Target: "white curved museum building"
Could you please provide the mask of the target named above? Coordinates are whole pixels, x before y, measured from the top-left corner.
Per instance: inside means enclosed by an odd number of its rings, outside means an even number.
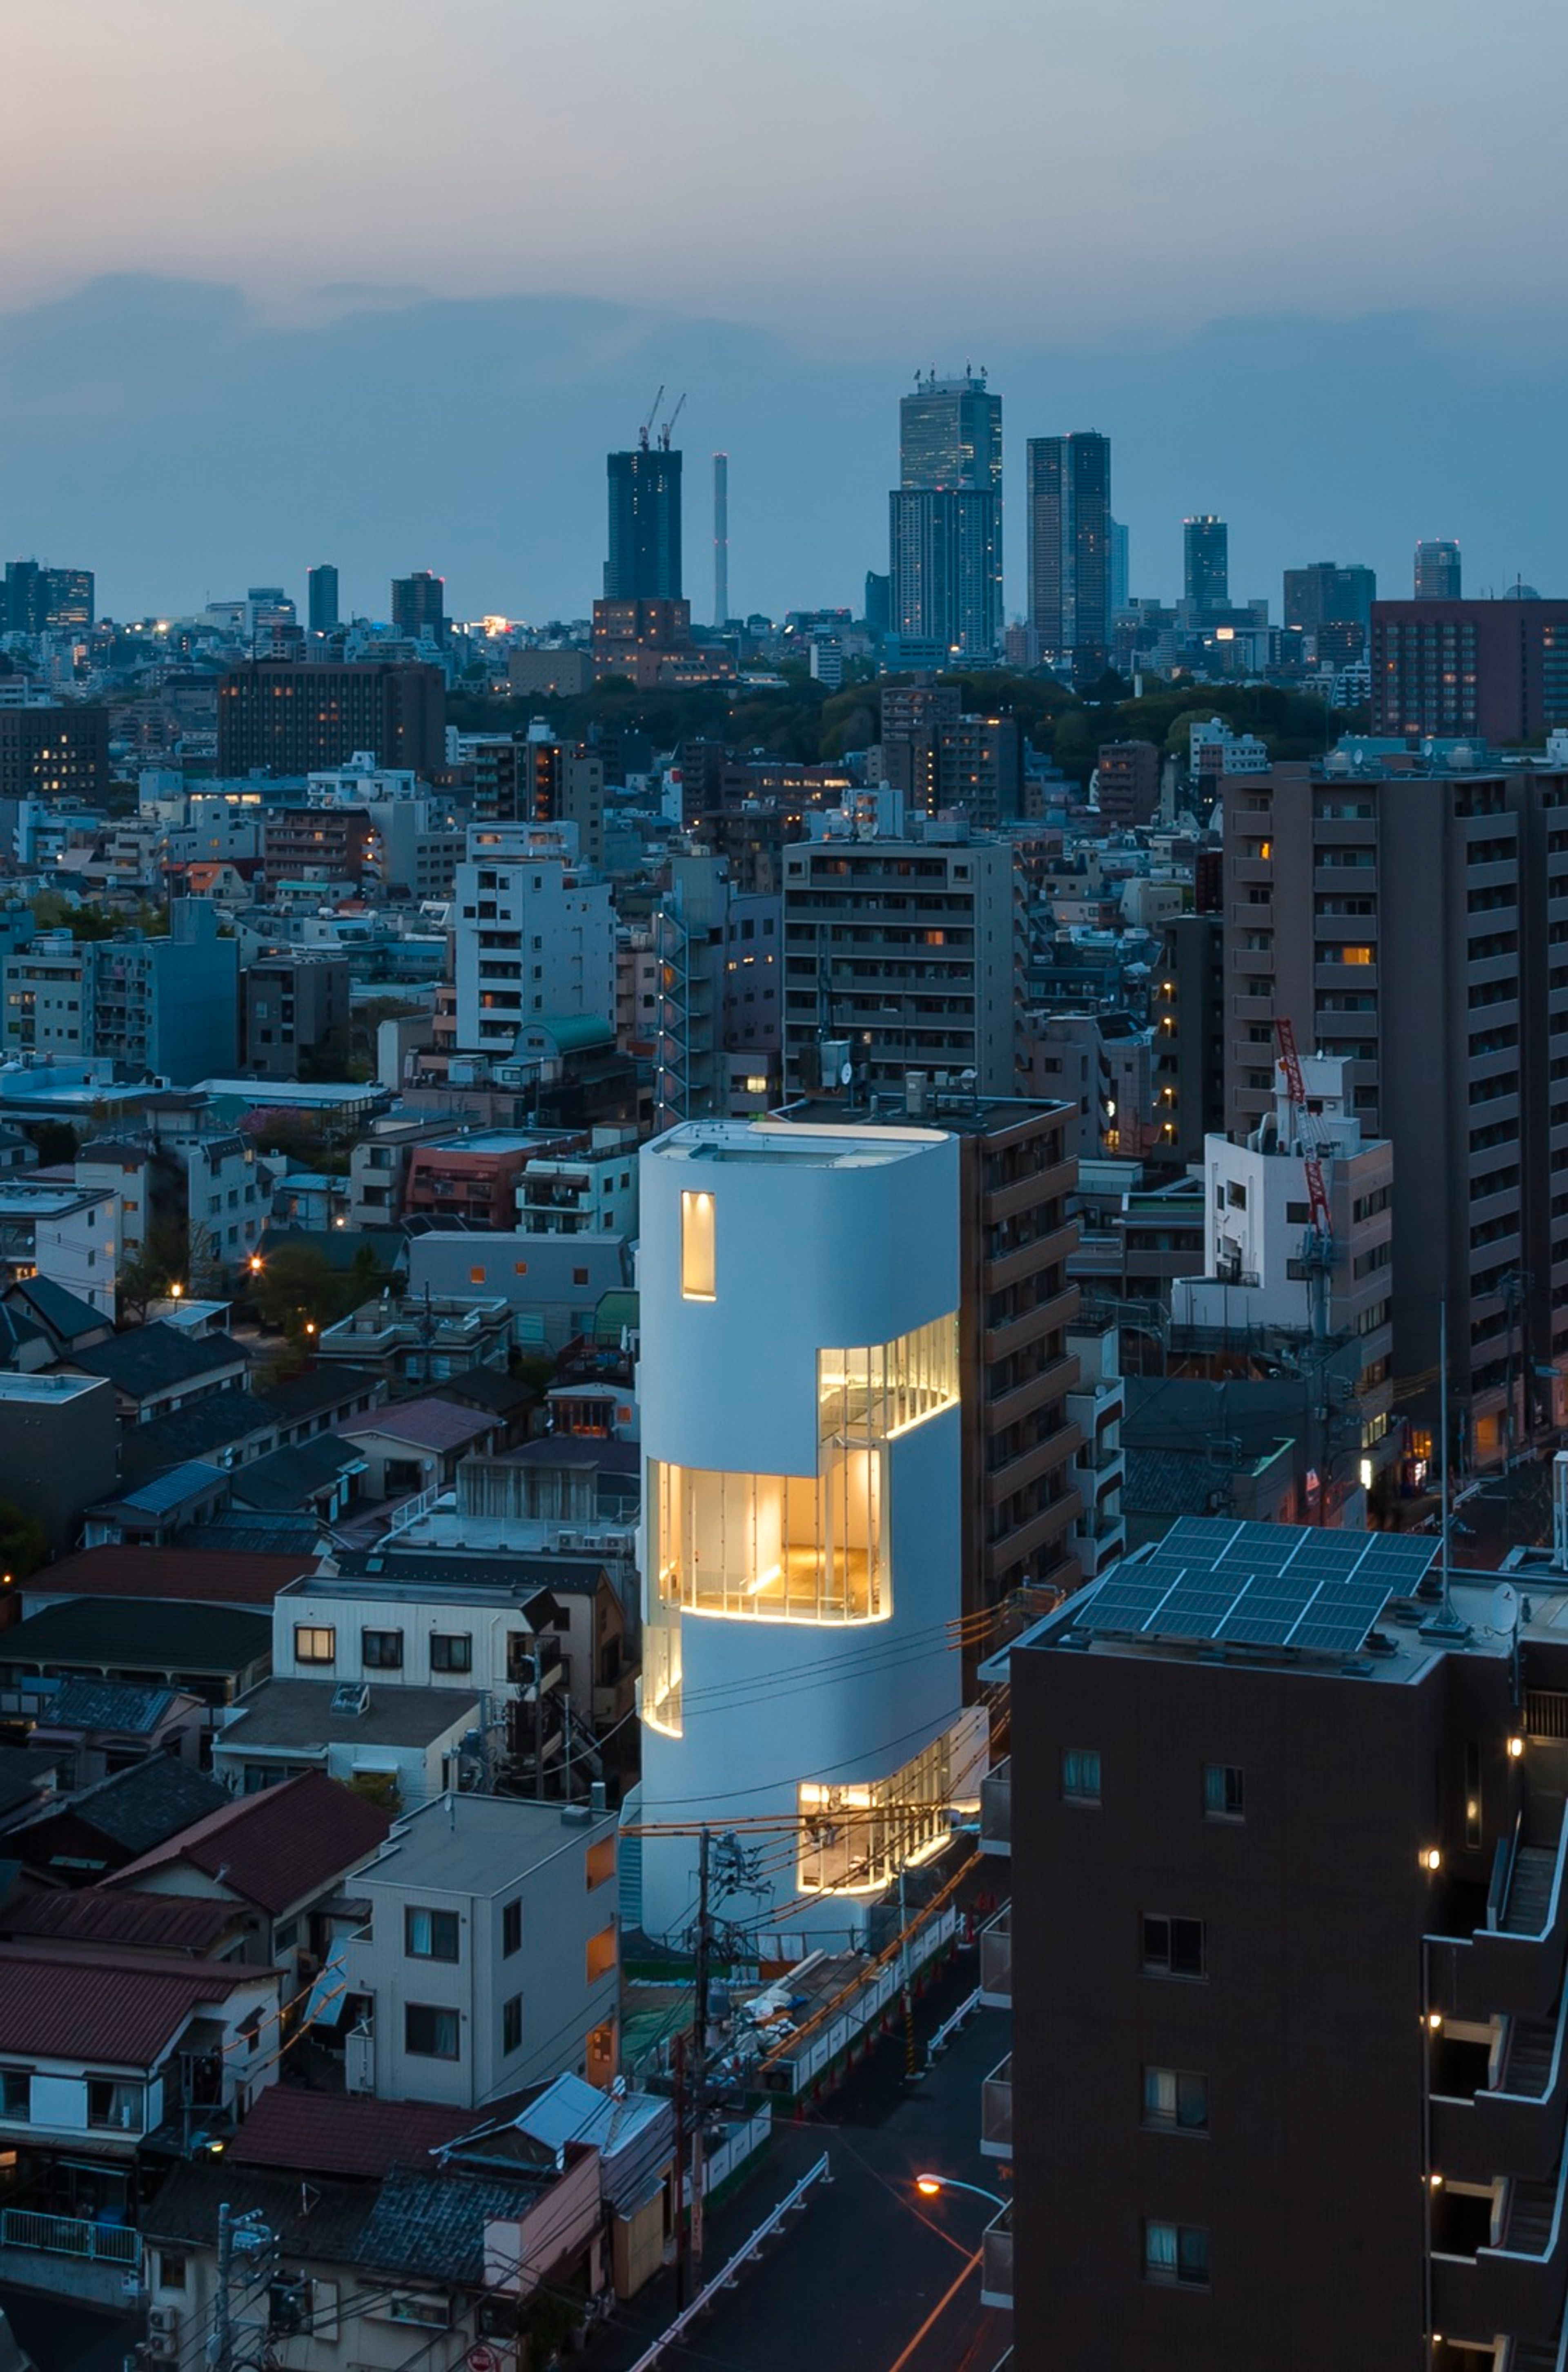
[[[681,1936],[696,1910],[697,1825],[736,1830],[755,1858],[757,1892],[724,1904],[725,1916],[760,1921],[759,1948],[860,1938],[869,1902],[948,1834],[948,1805],[975,1796],[984,1754],[985,1715],[962,1711],[958,1636],[960,1603],[958,1143],[940,1131],[711,1122],[678,1125],[641,1153],[641,1415],[646,1470],[644,1511],[643,1781],[628,1816],[642,1828],[642,1925],[650,1936]]]

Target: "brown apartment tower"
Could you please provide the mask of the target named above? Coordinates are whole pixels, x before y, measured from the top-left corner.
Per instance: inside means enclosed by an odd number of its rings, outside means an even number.
[[[1226,783],[1225,808],[1225,1125],[1233,1134],[1254,1130],[1272,1101],[1276,1016],[1289,1017],[1301,1047],[1348,1060],[1356,1115],[1394,1145],[1392,1299],[1395,1373],[1403,1379],[1436,1376],[1440,1305],[1446,1296],[1457,1453],[1464,1464],[1495,1465],[1536,1417],[1562,1424],[1568,1361],[1568,773],[1530,766],[1467,774],[1423,771],[1414,760],[1400,771],[1360,775],[1290,764]],[[1399,1399],[1430,1430],[1432,1386]]]
[[[1456,1578],[1446,1630],[1431,1591],[1434,1540],[1185,1518],[1156,1551],[1083,1592],[1010,1649],[1013,1754],[987,1784],[981,1834],[1011,1878],[1011,1904],[981,1937],[984,1998],[1014,2006],[1011,2053],[983,2087],[983,2147],[1012,2163],[1011,2198],[984,2241],[983,2295],[1014,2307],[1013,2372],[1556,2372],[1563,2360],[1568,2260],[1563,2058],[1568,1922],[1568,1572],[1521,1579],[1519,1656],[1496,1614],[1493,1575]]]
[[[445,767],[445,688],[440,671],[434,667],[371,663],[299,664],[261,659],[226,670],[218,685],[217,770],[221,776],[241,776],[255,772],[290,776],[342,766],[358,750],[370,750],[382,769],[411,769],[424,780],[434,779]]]
[[[1568,720],[1568,602],[1533,598],[1476,600],[1421,597],[1410,601],[1376,601],[1372,604],[1369,647],[1374,730],[1381,735],[1478,738],[1497,745],[1524,741]]]

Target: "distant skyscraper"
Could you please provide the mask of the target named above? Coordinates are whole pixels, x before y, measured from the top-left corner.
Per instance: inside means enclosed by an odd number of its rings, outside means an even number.
[[[340,622],[339,599],[339,572],[334,565],[323,564],[308,571],[308,629],[314,634],[332,632]]]
[[[1110,541],[1110,590],[1109,604],[1112,620],[1127,607],[1130,591],[1130,539],[1128,526],[1113,519],[1109,522]]]
[[[1069,660],[1077,678],[1098,676],[1108,664],[1110,640],[1110,448],[1109,439],[1097,432],[1080,432],[1063,436],[1030,438],[1028,445],[1028,622],[1043,657]]]
[[[891,583],[889,575],[868,570],[865,576],[865,617],[868,633],[878,637],[889,630],[891,616]]]
[[[1214,515],[1193,515],[1183,521],[1184,599],[1199,610],[1225,608],[1228,603],[1228,529],[1225,521]]]
[[[608,455],[609,553],[604,571],[604,599],[609,601],[678,600],[681,598],[681,453],[654,447]]]
[[[970,657],[990,657],[1000,642],[1003,622],[1002,399],[988,390],[984,375],[967,371],[961,379],[920,378],[900,404],[900,484],[890,496],[891,630],[902,638],[926,642]]]
[[[404,578],[391,580],[392,622],[400,634],[413,640],[427,630],[437,641],[444,635],[446,627],[444,579],[422,569]]]
[[[1452,540],[1420,541],[1415,548],[1413,595],[1417,600],[1458,600],[1462,598],[1460,546]]]
[[[1372,602],[1376,599],[1376,572],[1359,564],[1341,566],[1330,563],[1318,563],[1283,572],[1283,624],[1312,631],[1326,625],[1354,625],[1365,630],[1369,625]]]
[[[985,376],[967,371],[962,378],[938,380],[934,373],[917,380],[915,391],[900,400],[900,484],[904,489],[928,491],[967,489],[1002,494],[1002,399],[988,391]]]
[[[714,627],[722,629],[728,622],[727,454],[716,451],[713,457],[714,494]]]

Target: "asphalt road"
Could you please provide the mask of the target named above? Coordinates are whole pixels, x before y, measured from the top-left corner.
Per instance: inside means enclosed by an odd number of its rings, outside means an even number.
[[[913,2176],[928,2169],[1005,2193],[1005,2169],[979,2151],[981,2081],[1009,2049],[1009,2022],[1001,2011],[980,2010],[921,2083],[904,2086],[902,2036],[888,2036],[845,2087],[802,2124],[780,2123],[762,2168],[709,2223],[704,2272],[715,2272],[825,2147],[831,2160],[831,2187],[815,2186],[807,2203],[662,2362],[683,2372],[991,2372],[1011,2343],[1010,2316],[981,2307],[976,2250],[993,2210],[983,2200],[958,2192],[932,2201],[914,2192]],[[671,2280],[668,2274],[641,2293],[584,2359],[589,2372],[623,2372],[675,2313]],[[974,1985],[977,1961],[964,1952],[916,2014],[922,2038]]]

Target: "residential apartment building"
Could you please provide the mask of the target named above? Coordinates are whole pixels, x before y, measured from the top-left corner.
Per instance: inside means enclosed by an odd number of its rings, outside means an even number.
[[[935,1635],[962,1616],[959,1152],[957,1139],[934,1129],[691,1122],[643,1148],[640,1404],[648,1477],[644,1519],[643,1775],[633,1817],[652,1825],[642,1840],[641,1925],[655,1936],[681,1933],[696,1885],[696,1835],[658,1831],[708,1806],[744,1805],[749,1815],[831,1823],[802,1830],[798,1852],[766,1878],[758,1902],[786,1935],[861,1939],[870,1901],[947,1834],[947,1805],[972,1796],[986,1751],[986,1715],[964,1714],[958,1657],[900,1655],[899,1645]]]
[[[1373,729],[1376,734],[1442,738],[1474,737],[1493,744],[1519,743],[1568,722],[1568,601],[1513,599],[1472,600],[1418,594],[1412,601],[1376,601],[1371,608],[1370,648]]]
[[[473,1227],[511,1229],[520,1180],[535,1157],[566,1149],[574,1140],[561,1132],[497,1129],[466,1129],[409,1148],[403,1203],[403,1216],[438,1214],[463,1219]]]
[[[44,1529],[52,1555],[60,1556],[76,1545],[86,1508],[112,1494],[119,1475],[119,1424],[114,1394],[106,1380],[72,1374],[21,1373],[0,1369],[0,1474],[27,1478],[27,1509]]]
[[[617,1918],[617,1820],[589,1807],[542,1805],[505,1797],[449,1794],[399,1822],[377,1856],[354,1875],[353,1890],[370,1904],[370,1916],[342,1945],[340,1968],[356,2013],[345,2041],[347,2091],[396,2101],[436,2100],[471,2109],[566,2073],[608,2087],[617,2073],[620,1966]]]
[[[671,856],[669,885],[654,911],[652,931],[657,989],[655,1098],[656,1122],[666,1126],[682,1119],[728,1114],[732,1072],[738,1066],[742,1078],[760,1080],[762,1098],[778,1081],[781,1028],[781,901],[775,896],[744,895],[733,889],[728,860],[699,852]]]
[[[1225,969],[1224,916],[1219,913],[1198,912],[1172,916],[1165,926],[1158,972],[1150,997],[1155,1029],[1154,1094],[1159,1153],[1189,1167],[1202,1159],[1204,1139],[1225,1126]]]
[[[321,664],[255,658],[223,674],[218,684],[217,773],[235,778],[256,773],[297,776],[343,764],[357,751],[371,751],[379,766],[408,769],[428,781],[441,772],[445,759],[445,688],[440,670],[433,666],[372,662]]]
[[[64,931],[44,933],[8,960],[6,971],[5,1050],[9,1054],[113,1062],[184,1085],[233,1069],[238,1047],[238,941],[222,936],[218,912],[209,901],[185,898],[172,902],[168,936],[150,938],[134,932],[99,941],[76,940]]]
[[[532,1158],[517,1182],[516,1224],[521,1233],[542,1236],[616,1236],[631,1243],[637,1238],[637,1142],[634,1132],[612,1128],[595,1128],[588,1150]]]
[[[1441,1607],[1432,1538],[1182,1518],[1154,1552],[1073,1600],[1009,1651],[1013,1752],[981,1816],[981,1838],[1007,1852],[1012,1903],[981,1942],[988,1998],[1051,2005],[1050,2017],[1021,2015],[984,2099],[988,2147],[1012,2158],[1010,2202],[987,2238],[986,2292],[1012,2304],[1017,2371],[1253,2372],[1272,2362],[1333,2364],[1341,2372],[1548,2371],[1559,2361],[1568,2237],[1562,2215],[1561,1990],[1568,1921],[1563,1573],[1532,1571],[1514,1636],[1495,1620],[1495,1576],[1456,1576],[1451,1612]]]
[[[470,827],[467,858],[457,869],[454,895],[454,975],[457,995],[457,1045],[464,1050],[509,1055],[524,1025],[539,1017],[592,1017],[612,1025],[616,1010],[614,919],[610,887],[578,860],[575,834],[568,826],[499,825]]]
[[[103,705],[17,706],[0,705],[0,800],[75,800],[100,809],[110,790],[109,712]]]
[[[0,1175],[0,1289],[26,1277],[41,1276],[70,1292],[112,1324],[117,1313],[117,1273],[122,1253],[119,1239],[117,1198],[101,1189],[31,1179],[23,1172]]]
[[[1028,440],[1028,625],[1044,659],[1068,664],[1075,681],[1093,682],[1109,664],[1112,613],[1110,595],[1110,439],[1096,431]]]
[[[302,1064],[314,1076],[342,1076],[348,1061],[350,1036],[350,967],[347,958],[291,950],[259,958],[247,966],[243,977],[244,1017],[243,1040],[246,1065],[260,1076],[298,1078]]]
[[[905,1073],[917,1068],[956,1082],[963,1075],[981,1096],[1009,1095],[1016,1079],[1015,1038],[1021,914],[1009,845],[972,836],[960,826],[928,826],[920,838],[854,837],[836,831],[786,848],[784,867],[784,971],[783,1032],[785,1090],[828,1085],[846,1072],[866,1090],[901,1093]]]
[[[1493,1464],[1533,1421],[1543,1366],[1568,1374],[1568,1118],[1557,1073],[1568,1052],[1568,776],[1541,768],[1457,775],[1409,770],[1367,776],[1287,764],[1228,788],[1225,802],[1226,1127],[1247,1136],[1274,1105],[1274,1016],[1290,1017],[1301,1046],[1346,1062],[1350,1109],[1370,1134],[1391,1141],[1399,1182],[1391,1241],[1395,1370],[1414,1377],[1436,1368],[1441,1300],[1447,1298],[1450,1366],[1459,1447],[1469,1463]],[[1556,1423],[1563,1387],[1551,1385]]]

